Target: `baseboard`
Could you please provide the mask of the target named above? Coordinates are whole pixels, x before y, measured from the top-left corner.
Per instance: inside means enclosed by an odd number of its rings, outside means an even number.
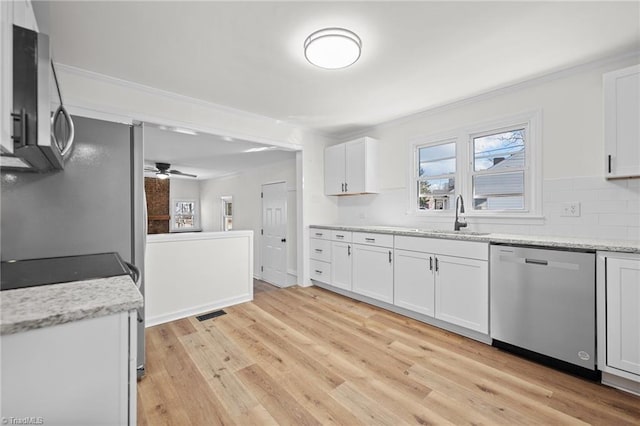
[[[489,335],[452,324],[403,308],[343,289],[338,288],[331,285],[314,280],[312,280],[312,285],[340,294],[344,296],[370,304],[387,310],[425,323],[469,338],[489,345],[491,344],[491,339]]]
[[[150,327],[176,320],[200,314],[210,311],[224,308],[230,306],[235,305],[253,300],[252,294],[244,294],[244,295],[233,297],[187,309],[173,312],[167,314],[159,315],[146,319],[145,327]]]

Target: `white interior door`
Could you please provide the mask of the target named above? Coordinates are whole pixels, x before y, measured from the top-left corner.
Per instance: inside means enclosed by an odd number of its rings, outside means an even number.
[[[287,229],[287,193],[286,182],[267,184],[262,186],[262,224],[263,228],[262,243],[262,279],[272,284],[282,287],[287,286],[287,241],[286,237]]]

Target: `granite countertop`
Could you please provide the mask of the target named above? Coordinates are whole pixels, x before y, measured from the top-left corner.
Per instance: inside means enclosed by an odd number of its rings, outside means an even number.
[[[409,236],[450,239],[493,243],[516,244],[546,247],[551,247],[619,252],[628,253],[640,253],[640,241],[607,240],[554,236],[526,235],[491,233],[482,233],[465,230],[459,231],[446,231],[387,226],[347,226],[325,225],[311,225],[310,228],[325,229],[359,232],[367,232]]]
[[[0,335],[12,334],[26,331],[85,319],[94,318],[136,309],[143,306],[143,297],[129,276],[124,275],[113,277],[47,285],[11,290],[0,291]]]

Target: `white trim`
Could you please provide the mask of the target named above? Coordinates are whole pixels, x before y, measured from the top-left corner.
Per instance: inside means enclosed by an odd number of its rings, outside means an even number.
[[[187,309],[176,311],[146,319],[145,328],[192,316],[202,314],[209,311],[216,310],[246,302],[253,300],[253,295],[249,293],[221,300],[214,303],[206,304]]]
[[[378,130],[406,123],[467,105],[491,99],[500,96],[516,92],[533,86],[568,77],[616,62],[640,57],[640,50],[635,50],[625,53],[609,56],[585,63],[545,72],[513,82],[504,84],[475,94],[440,103],[410,114],[406,114],[359,130],[336,135],[337,139],[353,139],[374,133]]]
[[[455,130],[451,130],[430,136],[416,137],[409,139],[409,165],[407,175],[408,214],[418,217],[444,221],[453,217],[455,213],[452,209],[444,210],[417,210],[417,200],[413,191],[414,185],[417,179],[416,158],[418,147],[433,145],[456,141],[456,151],[455,196],[461,194],[465,200],[472,201],[472,185],[471,180],[473,173],[472,137],[485,133],[491,133],[495,130],[505,129],[521,126],[526,127],[527,136],[525,156],[525,211],[474,211],[470,205],[463,217],[477,219],[469,223],[481,223],[485,220],[489,223],[493,223],[497,220],[507,219],[509,223],[534,224],[540,224],[544,219],[542,215],[542,143],[541,139],[542,119],[542,109],[528,111],[464,125]]]
[[[201,231],[200,220],[200,200],[193,198],[177,197],[171,199],[170,204],[170,233],[193,232],[197,232]],[[175,204],[179,202],[186,203],[194,203],[194,225],[192,228],[188,228],[184,229],[175,227],[175,219],[176,215],[175,210]]]
[[[72,114],[86,117],[118,122],[129,123],[133,121],[137,121],[166,126],[186,128],[202,133],[207,133],[266,144],[299,151],[303,145],[268,138],[231,131],[190,122],[186,122],[148,114],[143,111],[139,111],[108,105],[90,102],[72,97],[65,96],[65,105]],[[238,117],[275,125],[285,125],[294,129],[302,129],[306,132],[329,137],[312,129],[295,126],[285,122],[267,117],[231,108],[194,98],[93,72],[64,64],[56,63],[57,70],[102,83],[163,98],[169,101],[178,101],[216,111],[234,115]]]
[[[467,144],[465,163],[466,167],[461,169],[463,182],[463,197],[471,202],[472,198],[473,154],[473,144],[472,139],[480,135],[517,127],[524,126],[526,130],[527,139],[525,143],[525,207],[523,211],[506,210],[502,211],[486,211],[473,210],[471,203],[464,217],[499,217],[504,218],[529,217],[540,217],[542,213],[542,142],[541,138],[542,110],[537,109],[531,111],[523,112],[465,126],[464,131]]]

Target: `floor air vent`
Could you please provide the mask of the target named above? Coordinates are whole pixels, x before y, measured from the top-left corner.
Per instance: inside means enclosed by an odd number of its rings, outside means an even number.
[[[218,317],[226,314],[227,313],[223,310],[217,310],[219,311],[214,311],[209,313],[197,316],[196,317],[199,321],[203,321]]]

